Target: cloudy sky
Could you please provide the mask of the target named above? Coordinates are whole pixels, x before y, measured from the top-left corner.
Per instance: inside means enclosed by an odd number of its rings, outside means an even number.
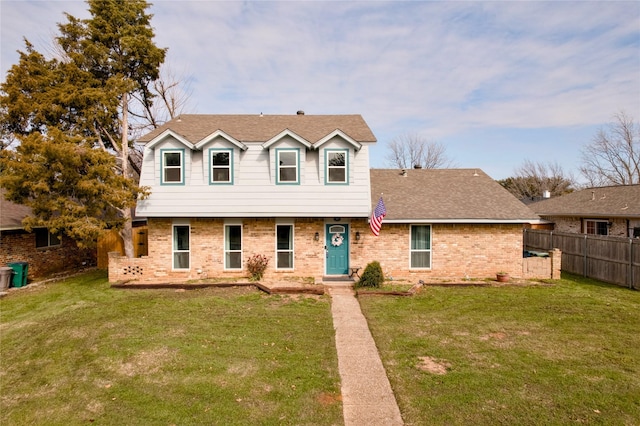
[[[187,76],[192,93],[188,113],[291,114],[303,109],[307,114],[362,114],[379,140],[371,155],[372,167],[387,167],[388,141],[410,133],[445,145],[447,154],[457,167],[480,168],[496,179],[508,178],[525,160],[558,164],[579,178],[580,150],[620,110],[640,120],[640,1],[541,2],[463,2],[409,1],[376,2],[316,1],[279,2],[157,1],[151,6],[157,46],[169,48],[167,62],[175,72]],[[56,23],[65,21],[64,11],[81,18],[88,17],[86,4],[79,1],[0,1],[1,28],[1,78],[18,59],[17,49],[24,49],[23,36],[43,52],[57,31]]]

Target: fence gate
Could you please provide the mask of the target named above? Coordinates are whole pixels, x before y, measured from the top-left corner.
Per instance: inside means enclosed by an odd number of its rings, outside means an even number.
[[[111,230],[105,233],[98,239],[97,254],[97,266],[101,269],[108,269],[108,252],[118,252],[122,255],[124,255],[124,243],[117,230]],[[148,255],[148,226],[139,226],[132,229],[133,237],[134,257],[139,257]]]

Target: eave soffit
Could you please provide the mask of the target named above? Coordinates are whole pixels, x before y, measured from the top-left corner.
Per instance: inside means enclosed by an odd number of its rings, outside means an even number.
[[[314,149],[318,149],[324,144],[335,137],[339,137],[354,147],[355,151],[359,151],[363,145],[358,142],[340,130],[337,129],[332,132],[318,141],[313,144]]]
[[[226,140],[240,149],[240,150],[245,151],[248,149],[247,145],[234,138],[221,130],[217,130],[204,138],[195,144],[196,149],[200,150],[210,142],[216,138],[220,137]]]
[[[145,148],[151,149],[168,138],[172,137],[176,140],[184,145],[189,149],[193,149],[193,144],[181,135],[175,132],[170,129],[167,129],[159,135],[147,143],[145,144]]]
[[[312,149],[313,145],[308,141],[304,138],[289,129],[286,129],[280,133],[262,144],[263,149],[267,149],[271,147],[271,146],[287,136],[292,138],[304,146],[308,149]]]

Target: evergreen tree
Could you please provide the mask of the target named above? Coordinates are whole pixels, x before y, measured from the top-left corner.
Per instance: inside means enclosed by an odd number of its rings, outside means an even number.
[[[104,150],[95,149],[90,142],[80,136],[71,136],[52,126],[45,134],[36,132],[20,137],[21,142],[15,151],[5,150],[3,154],[3,171],[0,182],[7,190],[7,199],[32,207],[34,216],[26,218],[23,224],[27,230],[37,227],[48,227],[52,233],[63,232],[76,240],[79,246],[90,246],[104,229],[110,227],[121,227],[126,219],[121,213],[121,209],[135,206],[137,187],[134,181],[114,172],[115,157]]]
[[[146,192],[134,184],[130,171],[130,145],[129,110],[132,97],[140,101],[143,109],[150,109],[153,102],[152,84],[158,79],[160,66],[164,61],[166,49],[155,47],[147,2],[143,0],[88,0],[90,19],[81,20],[67,14],[67,22],[59,25],[60,36],[56,38],[58,58],[47,59],[26,40],[26,52],[20,52],[20,61],[9,70],[6,81],[0,86],[0,122],[3,137],[14,137],[31,148],[20,147],[14,151],[3,150],[0,184],[7,189],[9,200],[32,206],[35,218],[28,222],[67,233],[87,244],[107,225],[118,227],[125,242],[126,256],[133,256],[130,210],[139,194]],[[101,173],[75,168],[86,178],[76,180],[63,171],[66,166],[74,168],[80,158],[86,160],[89,167],[100,167]],[[91,221],[86,215],[85,226],[78,226],[79,211],[73,208],[62,208],[65,196],[70,206],[79,203],[88,208],[79,210],[96,215]],[[30,161],[33,167],[58,170],[53,174],[48,174],[51,170],[27,171],[23,164]],[[50,179],[40,187],[31,180],[36,177]],[[110,163],[106,162],[105,153],[115,154]],[[45,198],[42,187],[51,192],[51,197]],[[32,144],[43,144],[42,149],[33,149]],[[77,191],[66,185],[80,185]],[[90,148],[102,154],[86,152]],[[52,153],[64,156],[56,160]],[[90,185],[101,190],[89,190]]]

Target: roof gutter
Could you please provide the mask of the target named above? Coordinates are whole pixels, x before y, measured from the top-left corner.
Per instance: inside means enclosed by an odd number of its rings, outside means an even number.
[[[611,218],[634,219],[640,219],[640,215],[634,213],[630,214],[622,214],[602,212],[602,213],[545,213],[536,213],[541,216],[552,217],[564,217],[587,218]]]
[[[385,218],[383,223],[410,224],[422,223],[429,224],[437,223],[440,224],[513,224],[536,223],[549,223],[538,218],[524,219],[393,219],[389,220]]]

